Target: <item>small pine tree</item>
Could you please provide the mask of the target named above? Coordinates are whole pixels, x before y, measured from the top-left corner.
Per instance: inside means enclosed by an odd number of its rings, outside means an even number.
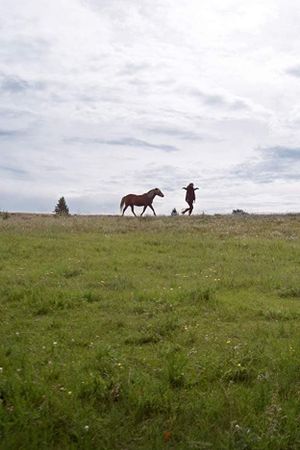
[[[62,197],[59,199],[54,211],[56,214],[57,215],[69,215],[69,209],[67,205],[64,197]]]

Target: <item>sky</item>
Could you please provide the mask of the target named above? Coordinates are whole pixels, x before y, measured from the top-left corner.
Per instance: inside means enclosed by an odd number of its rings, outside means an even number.
[[[93,0],[0,0],[0,211],[52,212],[60,196],[65,197],[72,214],[119,214],[120,198],[129,193],[144,193],[157,186],[165,194],[164,198],[156,197],[153,204],[158,214],[169,214],[174,207],[179,211],[186,207],[182,187],[192,182],[198,187],[194,213],[228,213],[237,208],[256,213],[300,211],[300,1],[294,0]]]

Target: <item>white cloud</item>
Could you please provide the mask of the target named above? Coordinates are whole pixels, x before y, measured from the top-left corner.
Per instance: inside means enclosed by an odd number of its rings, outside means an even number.
[[[299,68],[299,29],[300,9],[296,0],[254,0],[250,3],[243,0],[188,0],[155,0],[150,3],[145,0],[28,0],[25,7],[22,0],[3,0],[0,33],[0,91],[1,95],[0,164],[1,209],[51,210],[59,195],[66,195],[77,212],[118,212],[119,198],[129,191],[138,193],[157,186],[165,190],[166,198],[158,200],[158,212],[167,213],[175,206],[179,209],[184,206],[183,184],[193,181],[200,185],[201,199],[198,210],[227,211],[245,201],[254,210],[273,208],[277,210],[298,209],[298,201],[292,192],[299,192],[299,179],[284,177],[276,168],[276,162],[282,161],[280,153],[272,152],[273,165],[268,164],[268,194],[252,171],[265,166],[253,163],[258,148],[298,148],[300,135],[297,97],[300,93]],[[285,173],[289,173],[289,161],[285,158]],[[290,170],[297,175],[298,166],[293,165]]]

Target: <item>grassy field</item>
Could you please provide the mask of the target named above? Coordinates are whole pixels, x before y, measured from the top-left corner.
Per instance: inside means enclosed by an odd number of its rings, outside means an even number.
[[[117,217],[80,217],[62,218],[19,215],[0,217],[0,303],[1,310],[0,391],[0,449],[95,449],[99,450],[166,449],[300,449],[300,216],[214,216],[149,218]]]

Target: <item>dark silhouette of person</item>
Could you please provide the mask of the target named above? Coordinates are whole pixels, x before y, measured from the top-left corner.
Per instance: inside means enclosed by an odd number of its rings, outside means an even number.
[[[195,191],[199,189],[198,187],[194,189],[194,185],[195,184],[191,183],[186,187],[181,188],[187,191],[186,192],[185,201],[188,203],[189,207],[182,211],[182,214],[184,214],[188,211],[190,216],[193,210],[193,204],[196,198],[195,195]]]

